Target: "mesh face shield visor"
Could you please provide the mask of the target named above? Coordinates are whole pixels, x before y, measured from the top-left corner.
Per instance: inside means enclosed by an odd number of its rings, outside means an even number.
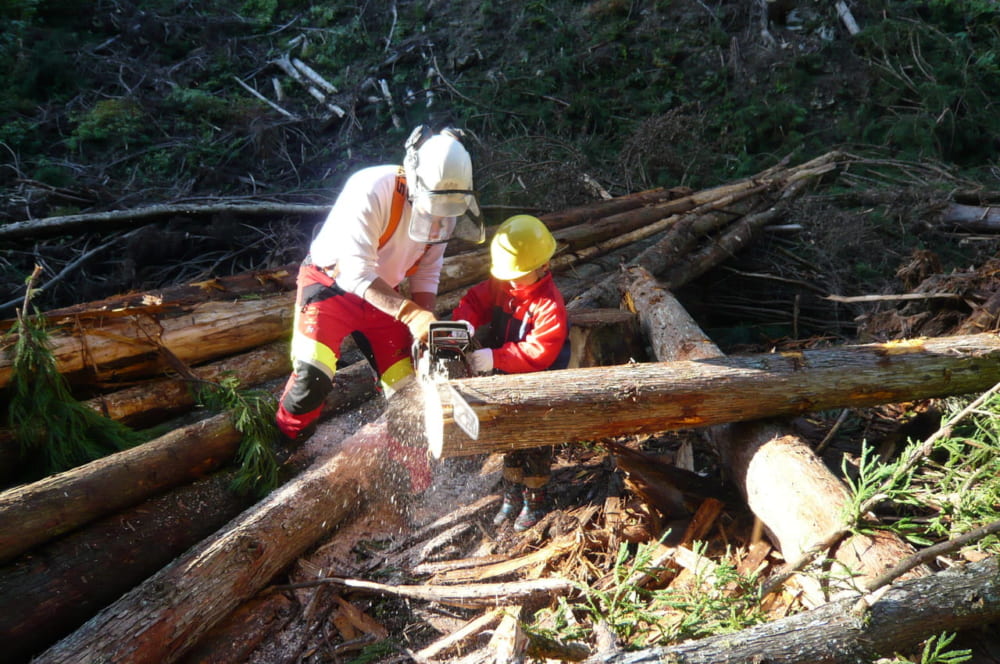
[[[443,190],[426,190],[418,193],[413,197],[409,228],[409,237],[415,241],[430,244],[443,243],[454,237],[478,244],[485,241],[485,227],[479,215],[479,208],[475,192],[468,190],[441,189]]]

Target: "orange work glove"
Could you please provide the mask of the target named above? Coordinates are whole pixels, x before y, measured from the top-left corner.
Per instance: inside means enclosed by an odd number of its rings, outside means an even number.
[[[427,341],[430,324],[437,320],[434,314],[430,311],[421,307],[411,300],[406,300],[396,313],[396,319],[408,326],[413,339],[422,343]]]

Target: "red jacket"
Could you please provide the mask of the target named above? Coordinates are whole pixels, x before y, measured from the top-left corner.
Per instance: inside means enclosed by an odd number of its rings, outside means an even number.
[[[564,299],[555,285],[550,272],[538,281],[522,288],[512,288],[509,282],[490,279],[477,285],[467,292],[453,312],[451,320],[466,320],[477,329],[492,323],[489,335],[483,340],[484,347],[493,348],[493,364],[495,369],[508,373],[523,373],[550,369],[559,360],[568,360],[568,322]],[[566,358],[559,358],[565,346],[567,350]]]

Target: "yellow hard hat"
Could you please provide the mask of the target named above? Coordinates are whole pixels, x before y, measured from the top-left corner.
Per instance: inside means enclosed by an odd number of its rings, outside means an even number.
[[[546,264],[555,252],[557,242],[543,223],[536,217],[528,215],[516,215],[509,218],[499,226],[491,243],[491,273],[496,279],[507,280],[516,279]]]

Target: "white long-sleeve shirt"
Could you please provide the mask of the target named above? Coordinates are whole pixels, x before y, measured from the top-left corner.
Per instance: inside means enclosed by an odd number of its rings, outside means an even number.
[[[446,244],[427,245],[410,239],[408,230],[411,205],[406,199],[398,226],[390,238],[380,250],[379,241],[389,225],[398,167],[391,164],[361,169],[349,178],[309,249],[312,260],[316,266],[338,268],[337,285],[361,297],[378,276],[394,288],[401,283],[410,269],[419,261],[416,271],[408,278],[411,292],[437,292]]]

